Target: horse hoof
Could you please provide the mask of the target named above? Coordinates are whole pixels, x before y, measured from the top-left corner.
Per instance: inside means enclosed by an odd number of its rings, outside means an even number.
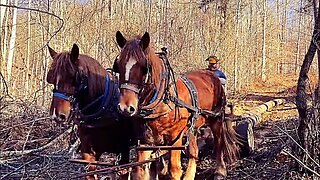
[[[214,180],[224,180],[227,178],[225,176],[219,173],[216,173],[214,177]]]

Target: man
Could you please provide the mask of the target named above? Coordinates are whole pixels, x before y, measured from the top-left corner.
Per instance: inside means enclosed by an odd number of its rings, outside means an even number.
[[[226,83],[227,79],[225,74],[220,70],[220,61],[216,56],[212,55],[213,56],[209,56],[206,60],[207,61],[209,61],[208,70],[213,71],[215,75],[219,78],[221,83],[224,88],[225,92],[226,90]]]

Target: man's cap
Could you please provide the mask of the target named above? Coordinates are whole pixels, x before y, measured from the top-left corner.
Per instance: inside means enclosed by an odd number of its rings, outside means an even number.
[[[214,64],[220,61],[215,55],[211,55],[213,56],[209,56],[206,60],[206,61],[210,61],[208,62]]]

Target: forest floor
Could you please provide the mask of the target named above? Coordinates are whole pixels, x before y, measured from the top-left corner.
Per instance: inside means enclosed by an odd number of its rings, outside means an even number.
[[[47,108],[27,105],[25,102],[7,99],[1,99],[0,110],[0,180],[5,179],[70,179],[84,172],[85,166],[80,164],[75,164],[68,161],[71,157],[79,157],[79,154],[69,154],[70,137],[66,131],[70,126],[57,124],[47,117]],[[283,98],[287,101],[283,105],[277,106],[270,111],[263,114],[263,122],[254,127],[254,132],[255,150],[248,156],[243,158],[232,164],[228,164],[228,175],[227,179],[266,179],[270,180],[277,179],[302,179],[301,175],[298,173],[292,156],[296,156],[292,150],[296,146],[294,141],[297,137],[298,114],[295,105],[296,87],[297,79],[288,77],[269,79],[266,83],[258,83],[252,86],[248,87],[246,91],[237,95],[229,95],[228,100],[235,105],[235,114],[241,114],[267,101],[278,98]],[[209,150],[199,158],[196,179],[203,180],[208,179],[213,179],[214,169],[214,159]],[[115,161],[115,156],[111,154],[106,154],[103,159],[109,158],[108,161]],[[50,147],[41,149],[41,148],[50,142]],[[31,148],[36,151],[28,152]]]

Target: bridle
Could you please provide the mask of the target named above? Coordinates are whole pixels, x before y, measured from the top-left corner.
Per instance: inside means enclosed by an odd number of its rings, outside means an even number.
[[[130,90],[134,92],[138,95],[142,92],[146,85],[148,85],[152,84],[152,78],[151,80],[152,75],[151,68],[151,64],[150,64],[148,59],[146,58],[145,57],[146,67],[146,72],[144,76],[144,78],[141,84],[129,82],[129,80],[125,81],[126,82],[121,83],[119,88],[122,89],[126,89]],[[117,56],[114,62],[113,71],[117,73],[119,72],[117,67],[115,67],[118,60],[118,56]]]
[[[149,117],[161,102],[168,104],[170,101],[169,97],[170,95],[170,89],[172,82],[174,86],[174,94],[176,94],[176,90],[175,79],[172,69],[169,62],[167,58],[167,48],[161,48],[162,51],[157,53],[163,64],[162,71],[159,84],[160,83],[156,89],[149,89],[150,91],[146,97],[151,99],[142,99],[142,96],[145,89],[150,87],[150,85],[155,84],[152,81],[151,65],[148,59],[146,59],[147,67],[147,71],[142,84],[140,85],[130,82],[125,82],[120,85],[120,89],[126,89],[130,90],[134,92],[138,95],[139,103],[139,115],[145,118]]]
[[[53,90],[53,97],[56,98],[61,99],[67,101],[71,102],[70,103],[74,100],[74,96],[72,95],[67,95],[69,94],[58,90],[55,88]]]
[[[87,92],[88,86],[87,78],[86,76],[82,76],[81,73],[77,72],[76,71],[75,82],[75,92],[71,94],[69,93],[58,90],[56,87],[52,90],[53,92],[53,98],[61,99],[66,101],[70,102],[71,106],[72,107],[74,106],[76,102],[79,98],[81,95],[85,95],[83,94],[86,90]],[[71,108],[71,112],[73,109],[73,108]]]

